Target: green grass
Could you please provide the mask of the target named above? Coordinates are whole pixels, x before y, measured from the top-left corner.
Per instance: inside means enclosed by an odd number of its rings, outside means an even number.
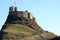
[[[7,27],[7,29],[12,29],[20,31],[29,31],[27,32],[32,31],[34,30],[29,27],[21,24],[8,24]]]
[[[27,26],[20,24],[7,24],[7,28],[3,31],[15,34],[22,34],[25,35],[23,34],[28,35],[33,35],[34,31],[34,30]]]
[[[34,30],[32,28],[29,27],[21,24],[7,24],[7,28],[2,31],[7,32],[7,34],[3,34],[3,39],[5,40],[7,38],[11,39],[13,37],[14,40],[19,37],[19,38],[22,38],[22,35],[25,38],[25,37],[33,36],[34,33]],[[16,36],[16,35],[18,35]],[[17,37],[17,36],[19,36]]]

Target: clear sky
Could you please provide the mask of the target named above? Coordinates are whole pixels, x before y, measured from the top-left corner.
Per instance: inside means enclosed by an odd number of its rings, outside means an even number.
[[[0,28],[1,30],[2,26],[6,20],[7,16],[8,16],[9,8],[9,7],[13,5],[14,6],[16,6],[17,6],[19,10],[23,11],[27,10],[33,14],[36,19],[37,23],[45,30],[52,32],[58,35],[60,35],[60,0],[4,0],[0,0]],[[16,5],[15,5],[15,1],[16,1]]]

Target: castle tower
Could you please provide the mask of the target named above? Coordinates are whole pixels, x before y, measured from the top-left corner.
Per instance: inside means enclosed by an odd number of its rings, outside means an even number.
[[[10,12],[14,11],[14,7],[12,6],[10,7],[9,8],[9,12]]]
[[[18,11],[18,8],[16,7],[11,6],[10,8],[9,6],[9,12]]]
[[[18,11],[17,7],[14,7],[14,11]]]

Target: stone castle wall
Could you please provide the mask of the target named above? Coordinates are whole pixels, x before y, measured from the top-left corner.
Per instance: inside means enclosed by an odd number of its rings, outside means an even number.
[[[9,10],[10,14],[16,15],[16,13],[18,17],[28,18],[34,20],[35,20],[32,14],[26,11],[18,11],[17,7],[15,7],[11,6],[10,8],[9,6]]]

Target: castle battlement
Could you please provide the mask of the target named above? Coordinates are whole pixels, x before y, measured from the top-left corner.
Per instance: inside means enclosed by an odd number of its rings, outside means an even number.
[[[11,6],[10,8],[9,6],[9,12],[18,11],[17,7],[15,7]]]

